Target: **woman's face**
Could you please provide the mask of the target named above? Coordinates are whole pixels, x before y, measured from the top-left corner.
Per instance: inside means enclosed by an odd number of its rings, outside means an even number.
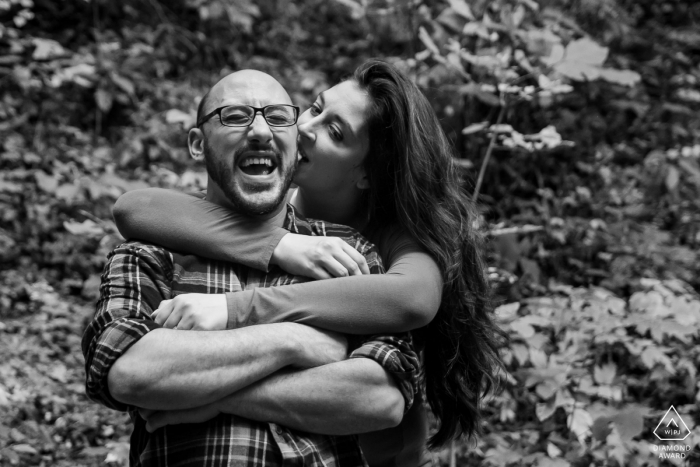
[[[369,139],[366,118],[370,103],[369,97],[355,82],[345,81],[325,91],[318,96],[312,106],[298,118],[298,144],[300,159],[293,181],[302,189],[308,189],[317,195],[326,193],[330,196],[345,192],[352,191],[352,187],[363,189],[367,187],[362,162],[368,151]]]

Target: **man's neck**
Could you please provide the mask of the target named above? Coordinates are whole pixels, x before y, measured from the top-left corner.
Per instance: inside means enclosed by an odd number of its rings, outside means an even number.
[[[348,226],[360,231],[366,227],[367,220],[365,214],[360,207],[361,203],[360,197],[355,195],[349,198],[345,197],[340,197],[316,196],[308,191],[298,188],[291,198],[290,203],[294,205],[305,217],[309,218],[318,219],[337,224]]]
[[[283,226],[287,211],[285,202],[281,202],[272,212],[266,214],[254,215],[250,215],[243,213],[233,204],[213,181],[209,179],[206,195],[206,200],[232,211],[249,217],[257,220],[281,227]]]

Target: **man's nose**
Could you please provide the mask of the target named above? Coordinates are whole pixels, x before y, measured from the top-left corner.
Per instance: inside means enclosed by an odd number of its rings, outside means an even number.
[[[248,135],[248,139],[260,143],[265,143],[269,142],[272,138],[272,132],[267,122],[260,111],[255,113],[253,121],[249,127]]]

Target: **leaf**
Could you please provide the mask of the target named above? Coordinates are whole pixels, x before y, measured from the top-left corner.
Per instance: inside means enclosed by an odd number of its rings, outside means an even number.
[[[688,159],[682,159],[678,161],[679,166],[685,170],[692,178],[693,182],[698,187],[700,187],[700,167],[696,161]]]
[[[541,383],[536,386],[536,392],[542,399],[547,400],[551,398],[556,393],[560,386],[553,380],[548,380]]]
[[[484,121],[482,122],[476,123],[469,125],[466,127],[462,129],[462,134],[465,135],[476,133],[483,130],[487,127],[488,127],[489,123],[488,121]]]
[[[621,466],[625,465],[624,461],[625,459],[626,450],[623,442],[618,431],[614,428],[611,432],[606,439],[606,443],[608,447],[608,452],[618,463]]]
[[[622,440],[626,441],[630,441],[635,437],[641,434],[644,429],[644,415],[649,412],[648,408],[637,405],[632,405],[620,411],[612,417],[612,419]]]
[[[594,379],[598,384],[611,385],[616,375],[617,367],[613,362],[608,364],[594,367]]]
[[[99,109],[104,113],[108,113],[112,107],[114,98],[113,94],[103,88],[98,88],[95,92],[95,101]]]
[[[591,427],[591,431],[594,438],[600,441],[605,440],[612,430],[611,423],[611,418],[607,416],[603,416],[596,419]]]
[[[641,360],[647,368],[651,370],[655,367],[657,363],[662,364],[667,371],[672,374],[676,374],[671,361],[658,347],[651,345],[646,347],[640,356]]]
[[[541,457],[534,466],[539,467],[570,467],[571,464],[566,460],[562,458],[557,458],[553,459],[549,457]]]
[[[575,434],[581,444],[584,444],[586,438],[591,432],[591,426],[593,425],[593,421],[589,413],[585,410],[581,408],[575,408],[567,418],[567,424],[571,432]]]
[[[436,19],[435,21],[455,33],[462,32],[466,24],[467,19],[466,19],[451,8],[448,7],[444,9]]]
[[[511,351],[520,365],[522,366],[526,364],[529,360],[529,351],[526,345],[516,343],[511,344]]]
[[[466,19],[471,21],[475,20],[475,18],[468,3],[464,0],[448,0],[451,9]]]
[[[72,202],[77,198],[80,193],[80,186],[73,183],[68,184],[63,184],[58,187],[55,193],[56,197],[63,200],[67,202]]]
[[[514,130],[512,126],[508,124],[494,124],[489,127],[489,131],[501,134],[502,133],[512,133]]]
[[[619,84],[624,86],[633,87],[641,81],[641,75],[635,71],[629,70],[620,70],[607,68],[603,68],[600,73],[600,77],[605,80],[612,83]]]
[[[542,403],[537,403],[535,409],[538,420],[544,421],[550,418],[555,412],[557,408],[553,400]]]
[[[51,378],[61,383],[65,384],[68,380],[68,373],[67,369],[64,365],[60,363],[56,363],[55,365],[48,374]]]
[[[556,65],[555,66],[555,70],[567,77],[577,81],[592,81],[598,79],[600,76],[600,68],[592,66],[586,63],[581,63],[567,60]]]
[[[70,233],[75,235],[98,236],[102,236],[105,234],[104,229],[93,221],[89,219],[81,223],[70,220],[63,223],[64,228]]]
[[[67,55],[66,51],[59,43],[54,40],[41,38],[34,38],[32,42],[35,48],[32,54],[32,59],[37,60],[46,60]]]
[[[165,119],[167,123],[172,124],[178,123],[182,125],[183,129],[188,129],[192,127],[196,124],[195,120],[196,116],[189,114],[177,109],[169,109],[165,114]]]
[[[44,191],[51,194],[55,193],[58,187],[58,178],[53,175],[47,175],[44,171],[38,170],[34,174],[37,185],[40,188]]]
[[[515,321],[510,324],[511,329],[515,331],[519,334],[525,339],[534,336],[535,332],[534,328],[530,324],[520,319]]]
[[[552,45],[550,52],[548,56],[544,56],[540,59],[544,64],[548,66],[552,66],[560,62],[564,59],[565,53],[565,47],[561,44],[557,43]]]
[[[677,322],[666,320],[658,322],[649,328],[653,339],[658,343],[663,343],[664,336],[675,337],[682,342],[686,343],[689,341],[688,337],[697,333],[697,330],[692,327],[685,326]]]
[[[476,97],[478,99],[485,104],[493,107],[497,107],[501,105],[501,102],[495,94],[491,92],[485,91],[482,87],[475,83],[470,83],[464,85],[459,88],[459,92],[464,95],[464,94]]]
[[[554,444],[550,442],[547,445],[547,453],[549,457],[554,458],[560,457],[563,454],[561,450]]]
[[[601,66],[605,61],[607,57],[609,48],[601,46],[589,38],[584,38],[570,42],[566,47],[565,54],[565,61],[595,66]]]
[[[366,12],[365,7],[360,3],[353,0],[333,0],[344,6],[350,10],[351,18],[357,20],[365,16]]]
[[[499,320],[511,320],[517,317],[517,313],[520,308],[520,302],[515,302],[502,305],[501,305],[494,310],[494,314],[495,313]]]
[[[107,442],[106,447],[111,450],[103,462],[108,463],[115,463],[122,466],[126,466],[129,464],[129,460],[130,444],[123,442]]]
[[[118,87],[132,97],[135,93],[135,87],[132,81],[114,72],[113,71],[110,75],[112,82]]]
[[[421,26],[419,29],[419,38],[423,43],[429,51],[435,55],[440,55],[439,49],[430,36],[424,27]]]
[[[25,454],[29,454],[36,455],[39,453],[38,452],[35,448],[28,444],[17,444],[12,446],[11,445],[11,449],[18,453]]]

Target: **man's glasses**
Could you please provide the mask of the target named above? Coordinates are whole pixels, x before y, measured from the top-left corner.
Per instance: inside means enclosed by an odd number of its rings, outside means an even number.
[[[232,127],[246,127],[253,123],[256,113],[261,112],[268,125],[274,127],[285,127],[294,125],[297,121],[299,113],[299,107],[291,105],[280,105],[269,105],[261,108],[244,105],[231,105],[218,108],[206,115],[197,123],[197,127],[200,127],[215,115],[218,114],[222,125]]]

